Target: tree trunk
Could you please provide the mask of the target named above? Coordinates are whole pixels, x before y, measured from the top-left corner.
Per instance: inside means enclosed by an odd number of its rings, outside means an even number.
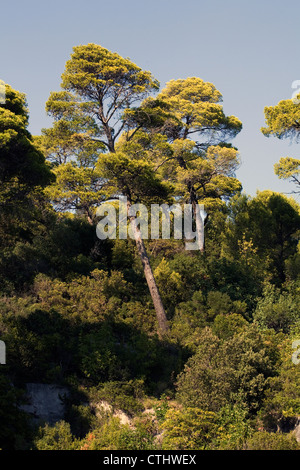
[[[167,318],[157,284],[156,283],[147,253],[140,231],[137,226],[135,217],[133,216],[129,218],[133,231],[135,237],[137,250],[141,260],[145,276],[152,299],[154,306],[158,323],[158,334],[161,339],[169,329]],[[110,151],[115,153],[113,138],[111,134],[109,139],[109,132],[107,132],[108,141],[110,146],[111,146]],[[130,197],[127,193],[127,214],[131,205]]]
[[[135,216],[129,217],[129,218],[135,238],[137,250],[141,260],[145,276],[152,299],[154,306],[157,318],[158,324],[158,333],[160,337],[163,337],[165,333],[169,330],[168,322],[159,291],[158,287],[155,280],[150,263],[141,233],[137,226]],[[126,202],[128,211],[131,205],[129,201]]]
[[[86,213],[88,223],[93,226],[94,225],[93,216],[90,210],[89,209],[88,207],[85,211]]]

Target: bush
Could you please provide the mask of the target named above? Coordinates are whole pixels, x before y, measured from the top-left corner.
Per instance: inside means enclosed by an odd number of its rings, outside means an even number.
[[[162,448],[165,450],[202,450],[209,449],[212,444],[213,440],[217,437],[218,433],[216,418],[216,414],[212,412],[203,410],[199,408],[186,407],[188,408],[170,408],[166,414],[166,420],[162,423],[163,435]]]
[[[61,421],[50,427],[47,423],[43,428],[39,429],[38,435],[34,442],[36,450],[75,450],[78,448],[78,444],[72,435],[69,423]]]
[[[295,437],[292,433],[286,434],[275,433],[271,433],[264,431],[259,431],[254,433],[252,437],[246,442],[246,450],[300,450],[300,446]]]
[[[155,441],[156,429],[150,417],[136,418],[131,425],[121,423],[118,417],[110,417],[101,426],[90,433],[80,443],[80,450],[151,450],[156,448]]]
[[[109,381],[105,383],[98,389],[94,389],[91,394],[93,400],[100,401],[107,401],[113,408],[121,410],[131,415],[142,410],[143,406],[141,400],[144,396],[144,385],[143,380],[131,380],[127,382]]]
[[[268,385],[268,378],[274,374],[275,366],[271,346],[268,350],[264,337],[260,335],[255,325],[250,325],[243,332],[235,334],[230,338],[223,341],[213,334],[211,329],[207,327],[202,330],[200,344],[195,354],[188,359],[183,372],[179,374],[177,381],[177,399],[185,406],[190,406],[212,411],[217,411],[233,400],[241,399],[251,412],[256,412],[260,407]]]

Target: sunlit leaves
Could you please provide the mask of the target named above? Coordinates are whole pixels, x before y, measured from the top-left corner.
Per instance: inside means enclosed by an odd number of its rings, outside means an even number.
[[[172,80],[168,82],[165,88],[157,97],[169,105],[169,109],[180,123],[179,127],[175,122],[173,128],[170,127],[168,134],[174,138],[186,138],[193,133],[197,135],[193,139],[200,142],[204,136],[212,144],[217,143],[221,140],[226,140],[226,137],[233,137],[241,130],[242,126],[241,122],[234,116],[226,117],[220,103],[222,96],[212,83],[206,82],[196,77],[191,77],[186,79]]]
[[[0,182],[5,183],[16,178],[20,184],[31,186],[43,186],[51,180],[51,173],[45,162],[44,155],[35,147],[31,136],[27,129],[28,121],[28,116],[25,95],[12,89],[11,87],[7,85],[6,103],[0,105]]]
[[[267,126],[261,129],[262,133],[266,136],[274,136],[280,139],[285,138],[289,138],[294,139],[297,141],[299,137],[300,125],[300,106],[292,101],[294,100],[282,100],[275,106],[265,107],[264,111]]]
[[[262,133],[266,136],[274,136],[280,139],[289,138],[297,143],[299,142],[300,132],[300,104],[291,100],[282,100],[275,106],[265,107],[264,111],[265,113],[266,127],[261,128]],[[300,172],[300,160],[290,157],[280,158],[280,161],[274,165],[275,174],[281,179],[286,179],[296,184],[298,193],[300,182],[299,178]]]
[[[125,126],[125,121],[121,118],[124,110],[141,101],[151,92],[157,90],[159,86],[158,82],[152,76],[150,72],[144,71],[131,61],[96,44],[74,47],[71,59],[67,61],[65,71],[62,76],[62,84],[63,92],[52,94],[47,105],[48,111],[58,120],[66,115],[75,117],[79,111],[90,117],[98,127],[98,131],[104,135],[104,142],[110,151],[114,151],[114,142]]]
[[[286,179],[296,184],[297,188],[296,192],[300,192],[300,160],[295,158],[287,157],[282,157],[279,162],[274,165],[275,174],[281,179]]]
[[[143,202],[150,201],[155,202],[164,201],[168,196],[170,186],[162,182],[155,172],[153,165],[145,159],[132,159],[123,152],[117,152],[105,155],[99,160],[98,168],[109,181],[108,186],[107,197],[111,197],[115,194],[119,194],[127,196],[133,202]]]
[[[83,212],[91,218],[93,214],[93,206],[98,205],[104,197],[103,188],[104,183],[100,173],[95,169],[88,167],[81,167],[69,162],[58,166],[53,170],[56,176],[56,183],[50,186],[45,189],[45,193],[58,211],[76,210]]]

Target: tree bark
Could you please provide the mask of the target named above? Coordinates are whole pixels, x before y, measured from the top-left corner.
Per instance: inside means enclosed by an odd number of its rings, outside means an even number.
[[[137,226],[135,217],[133,216],[128,219],[130,219],[130,223],[132,227],[135,238],[137,250],[141,260],[145,276],[152,299],[155,310],[158,323],[158,334],[161,339],[169,329],[167,318],[157,284],[156,283],[150,263],[147,253],[140,231]],[[107,135],[109,146],[111,146],[110,151],[115,152],[114,146],[114,142],[113,137],[111,133],[111,128],[107,128]],[[127,214],[131,205],[130,196],[131,195],[127,194]]]
[[[147,253],[139,228],[137,226],[135,216],[128,217],[129,218],[135,238],[137,250],[141,260],[145,276],[152,299],[154,306],[158,323],[158,335],[162,338],[169,329],[169,327],[166,315],[158,287],[156,283]],[[129,201],[127,201],[127,209],[129,209],[131,205]]]
[[[89,208],[86,208],[85,210],[87,218],[88,223],[93,226],[94,224],[93,216]]]

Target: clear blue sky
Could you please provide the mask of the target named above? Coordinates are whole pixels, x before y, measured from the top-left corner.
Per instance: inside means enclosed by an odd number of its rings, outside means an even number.
[[[30,114],[30,131],[37,136],[42,127],[49,127],[52,123],[45,113],[45,104],[50,92],[59,89],[61,74],[74,46],[91,42],[99,44],[132,60],[143,69],[150,70],[160,82],[162,89],[168,80],[196,76],[213,83],[222,93],[225,114],[234,114],[243,121],[243,130],[233,142],[239,149],[242,162],[237,174],[246,193],[254,196],[257,190],[269,189],[282,192],[290,191],[293,186],[279,180],[274,174],[273,165],[283,156],[299,157],[300,145],[292,145],[287,141],[264,137],[259,130],[264,124],[264,106],[276,105],[279,100],[292,98],[292,82],[300,79],[299,42],[300,36],[299,20],[300,14],[300,0],[211,0],[207,1],[197,0],[110,0],[59,0],[46,1],[40,0],[11,0],[0,4],[0,78],[16,89],[26,93]]]

